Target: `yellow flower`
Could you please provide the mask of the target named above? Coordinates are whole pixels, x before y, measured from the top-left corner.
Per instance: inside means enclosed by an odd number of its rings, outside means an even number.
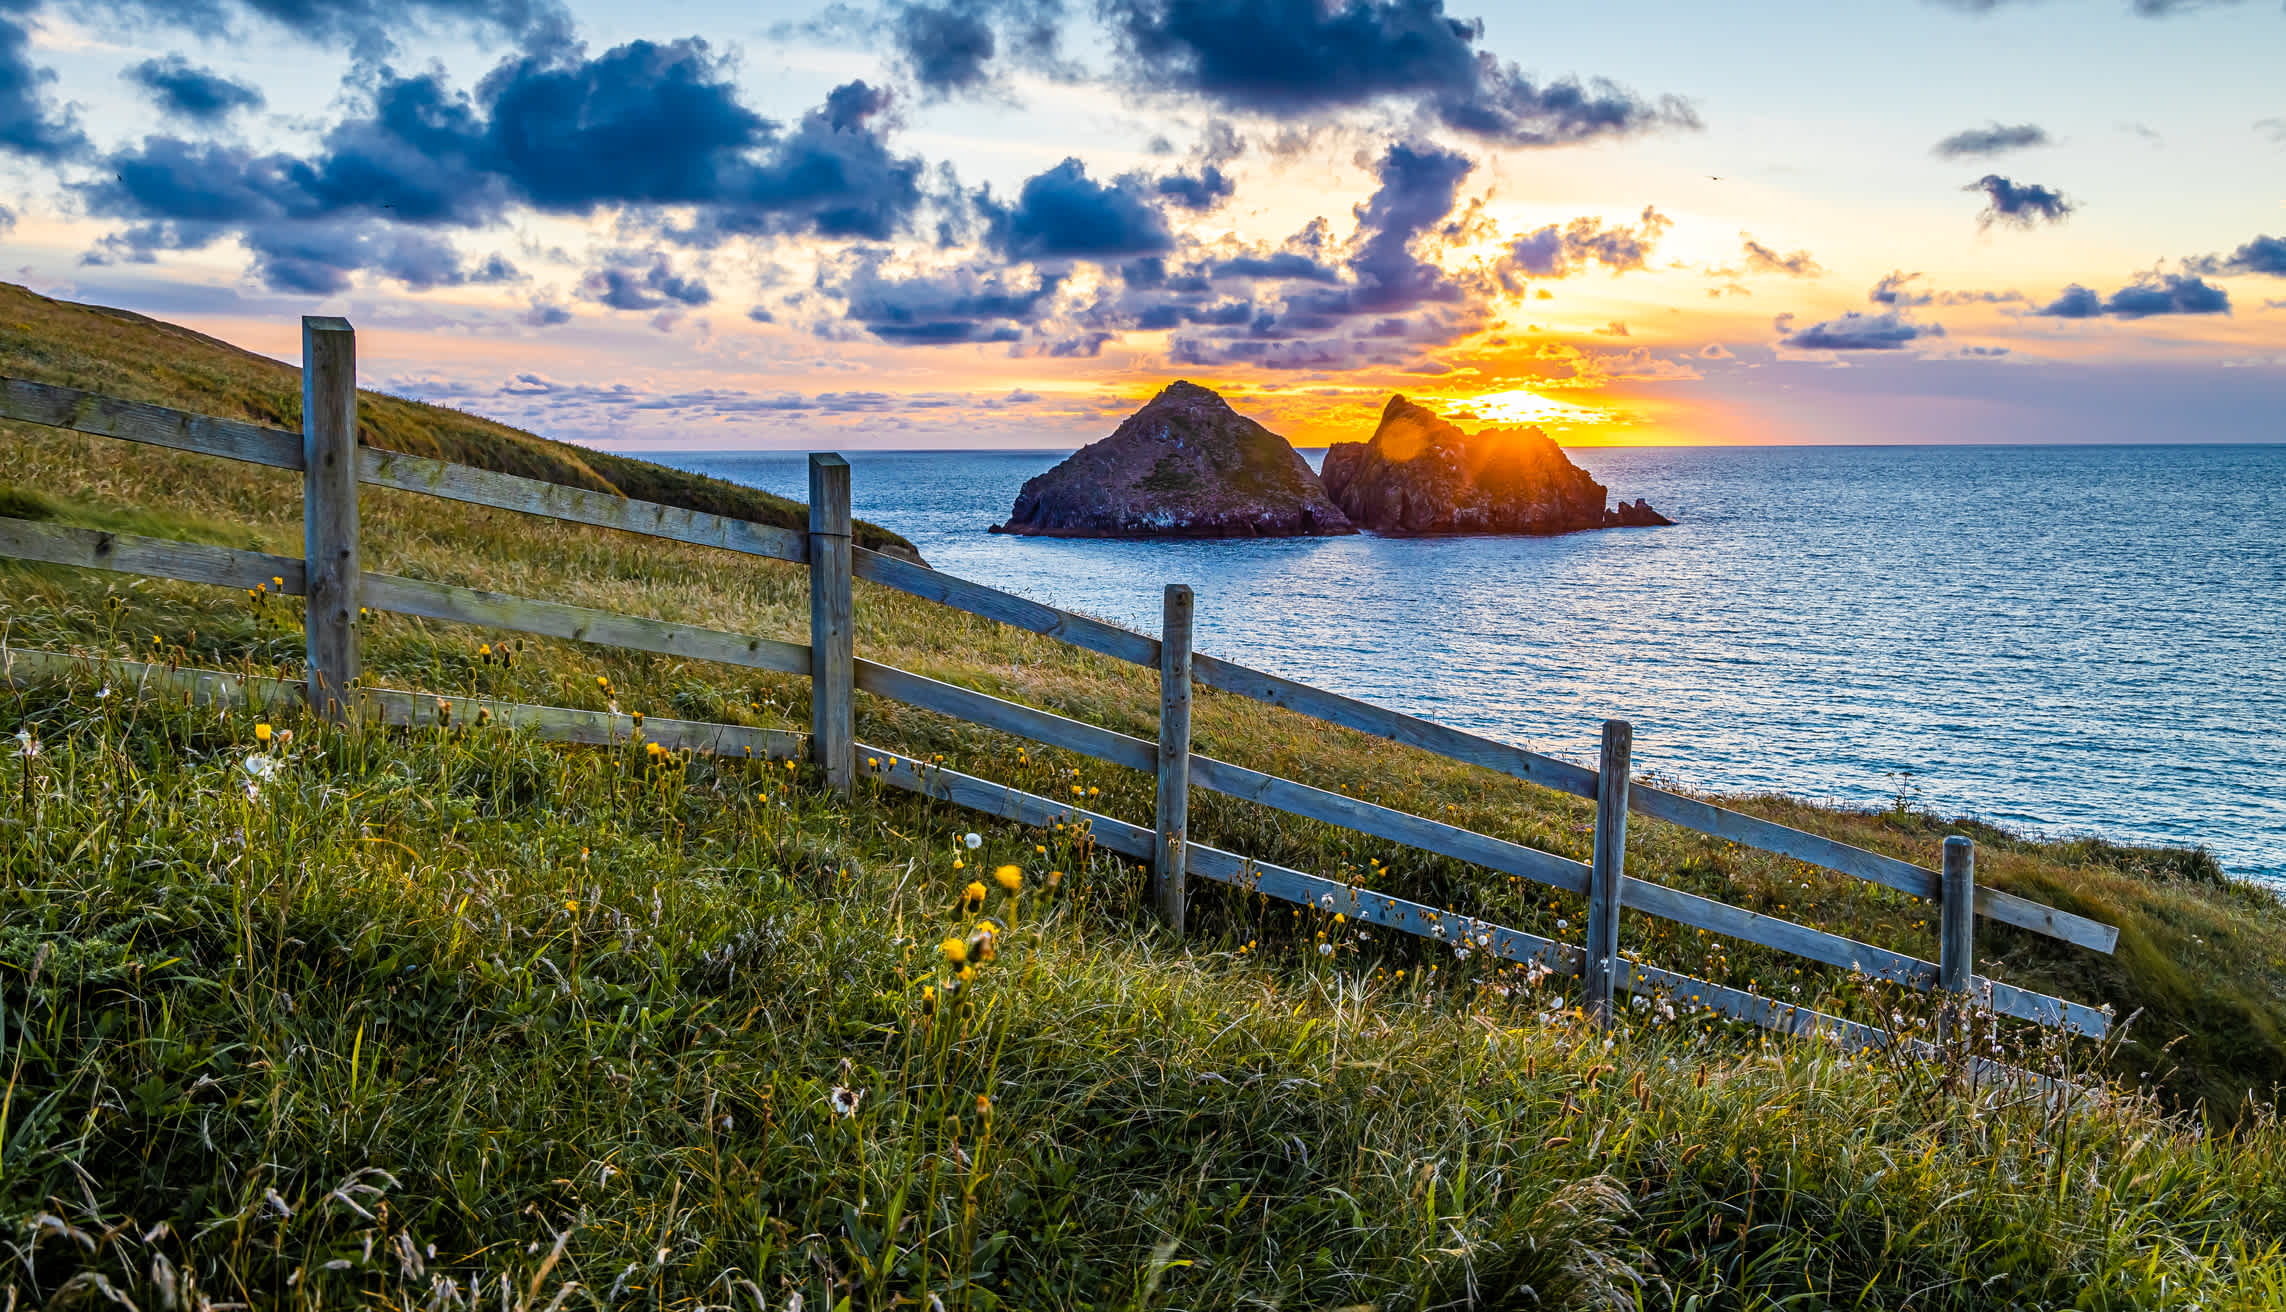
[[[973,903],[980,907],[984,901],[987,895],[985,886],[980,882],[971,881],[963,890],[962,901],[964,905]]]
[[[279,576],[274,576],[272,582],[276,586],[282,590],[283,586],[283,579]]]
[[[664,750],[657,741],[648,741],[646,744],[647,755],[654,758],[662,755]]]
[[[976,1113],[979,1118],[987,1119],[991,1116],[993,1108],[990,1099],[985,1095],[979,1094],[976,1099]]]
[[[940,945],[940,953],[946,961],[958,965],[965,965],[968,960],[968,945],[962,938],[952,937],[942,941]]]
[[[972,982],[975,977],[975,971],[973,966],[963,965],[957,973],[957,978],[964,982]]]
[[[255,727],[255,733],[258,740],[266,743],[271,740],[273,731],[272,726],[267,723],[258,723]]]
[[[486,644],[480,644],[478,654],[481,659],[488,661],[492,655],[492,651],[488,643]]]
[[[576,914],[578,911],[579,905],[576,900],[568,899],[565,904],[567,911]]]
[[[638,711],[631,714],[631,721],[634,728],[639,729],[643,726],[644,718],[643,713]]]
[[[1085,796],[1085,789],[1079,785],[1071,785],[1071,793],[1076,797],[1081,797]]]
[[[956,870],[964,869],[964,860],[956,857],[952,863],[952,867]]]
[[[607,676],[598,675],[595,680],[598,687],[602,689],[607,689],[611,686]]]
[[[1088,797],[1095,797],[1100,795],[1100,787],[1090,786],[1087,791]]]
[[[1036,845],[1035,850],[1037,854],[1044,856],[1047,854],[1047,848],[1043,845]]]
[[[1019,867],[1012,865],[1004,865],[995,870],[993,878],[1002,888],[1011,893],[1016,893],[1021,889],[1023,882],[1023,875]]]

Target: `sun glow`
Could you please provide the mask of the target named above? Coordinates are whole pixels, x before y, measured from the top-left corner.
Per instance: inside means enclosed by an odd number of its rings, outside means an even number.
[[[1601,410],[1552,400],[1527,389],[1509,389],[1451,402],[1453,410],[1474,417],[1479,423],[1497,425],[1544,424],[1598,424],[1608,421],[1610,416]]]

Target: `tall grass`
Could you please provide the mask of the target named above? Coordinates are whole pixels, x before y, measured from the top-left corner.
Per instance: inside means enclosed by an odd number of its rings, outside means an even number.
[[[8,693],[3,711],[39,749],[10,756],[0,840],[7,1088],[0,1106],[0,1209],[17,1223],[0,1274],[27,1301],[124,1296],[143,1306],[657,1306],[1234,1307],[2261,1306],[2281,1289],[2279,1129],[2267,1115],[2218,1137],[2132,1093],[2066,1108],[2032,1090],[1972,1085],[1952,1071],[1651,1019],[1606,1036],[1521,979],[1391,952],[1316,953],[1317,917],[1281,942],[1214,928],[1181,945],[1148,926],[1137,873],[1071,833],[979,829],[963,814],[895,794],[838,803],[783,766],[549,747],[501,730],[339,730],[132,698],[93,675],[78,686]]]

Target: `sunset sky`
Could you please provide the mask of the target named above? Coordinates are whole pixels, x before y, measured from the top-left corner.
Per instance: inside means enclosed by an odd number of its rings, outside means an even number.
[[[0,270],[44,293],[145,311],[290,359],[301,313],[344,313],[358,325],[366,383],[618,449],[1076,446],[1177,376],[1211,385],[1301,446],[1362,437],[1391,390],[1502,422],[1540,422],[1565,443],[2286,441],[2286,16],[2277,0],[1882,0],[1851,4],[1443,6],[1436,0],[931,0],[795,5],[693,0],[0,0]]]

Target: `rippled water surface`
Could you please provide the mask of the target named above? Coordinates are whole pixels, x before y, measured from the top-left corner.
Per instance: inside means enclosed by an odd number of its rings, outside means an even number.
[[[1572,456],[1621,496],[1644,496],[1681,523],[1666,530],[1609,530],[1550,539],[1331,539],[1230,542],[1053,541],[988,535],[1027,478],[1051,467],[1063,453],[853,453],[855,513],[912,538],[936,568],[1156,633],[1162,583],[1195,586],[1200,649],[1572,759],[1591,760],[1601,719],[1633,720],[1638,766],[1695,787],[1876,804],[1908,786],[1925,805],[2036,831],[2209,845],[2235,873],[2286,880],[2286,446],[2143,447],[1579,449]],[[667,456],[670,462],[803,499],[807,481],[800,455]]]

